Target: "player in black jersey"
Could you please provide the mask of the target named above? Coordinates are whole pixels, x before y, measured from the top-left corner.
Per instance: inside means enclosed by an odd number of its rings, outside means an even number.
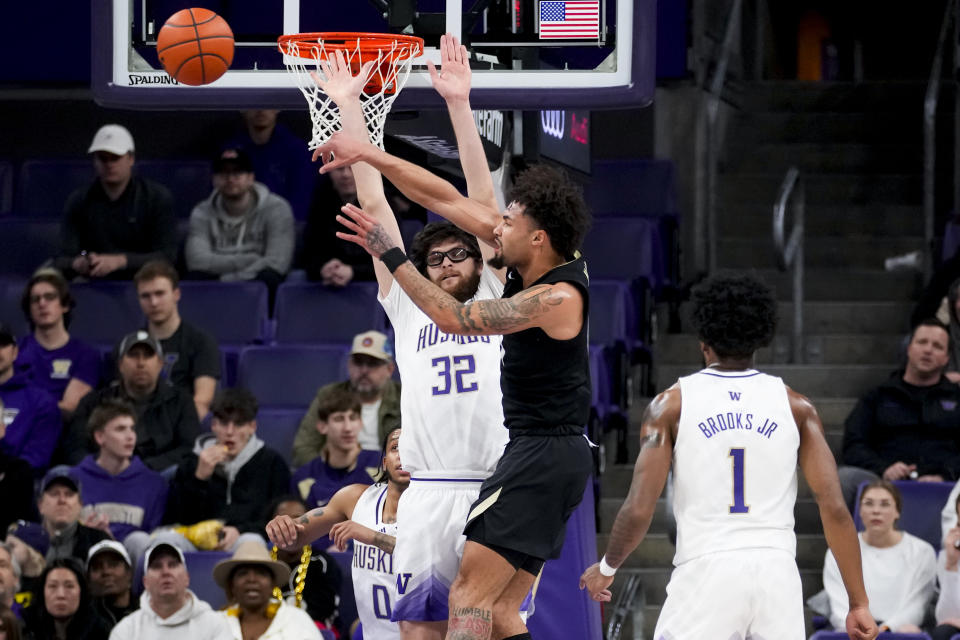
[[[588,442],[581,436],[589,415],[590,385],[587,348],[588,280],[585,261],[577,253],[590,220],[579,190],[559,171],[540,165],[520,174],[503,213],[463,196],[451,185],[427,171],[340,134],[317,150],[326,163],[321,172],[362,160],[376,168],[410,198],[496,247],[495,266],[509,267],[503,298],[462,304],[421,275],[373,218],[351,205],[338,218],[351,233],[337,233],[342,239],[353,241],[384,262],[405,292],[444,332],[467,335],[504,334],[501,376],[505,422],[511,438],[494,474],[485,481],[465,527],[467,539],[458,576],[451,588],[448,640],[524,639],[530,637],[518,614],[502,605],[529,591],[545,560],[560,555],[567,520],[581,499],[592,465]]]

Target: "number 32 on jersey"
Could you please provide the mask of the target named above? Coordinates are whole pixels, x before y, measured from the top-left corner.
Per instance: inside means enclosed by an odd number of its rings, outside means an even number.
[[[437,357],[431,360],[431,365],[439,377],[438,384],[432,387],[432,395],[436,396],[449,394],[453,392],[462,393],[477,391],[478,385],[473,376],[476,371],[475,359],[473,354]]]

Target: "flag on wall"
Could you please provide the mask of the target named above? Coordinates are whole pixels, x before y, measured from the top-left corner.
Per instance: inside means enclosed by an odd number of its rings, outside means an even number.
[[[539,39],[599,39],[599,20],[600,0],[544,0],[540,2],[539,25]]]

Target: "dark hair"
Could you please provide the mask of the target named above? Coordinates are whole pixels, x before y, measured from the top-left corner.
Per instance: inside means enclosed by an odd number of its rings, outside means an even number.
[[[87,429],[90,436],[104,429],[107,424],[116,418],[122,416],[128,416],[132,418],[136,421],[136,413],[133,407],[123,400],[116,398],[105,398],[99,402],[95,408],[93,409],[87,422]]]
[[[712,276],[691,291],[691,300],[693,305],[692,322],[700,339],[720,357],[749,357],[758,349],[769,344],[773,337],[777,322],[777,304],[772,290],[755,275],[744,273],[725,272]]]
[[[168,262],[164,260],[157,259],[146,262],[135,274],[133,279],[135,286],[148,282],[160,277],[168,279],[171,283],[173,289],[177,289],[179,285],[179,275],[175,268]]]
[[[916,324],[913,328],[910,334],[909,342],[912,342],[916,334],[917,330],[921,327],[932,327],[941,329],[946,333],[948,341],[947,342],[947,348],[949,351],[950,345],[950,332],[949,327],[936,318],[925,318]]]
[[[60,303],[66,310],[63,316],[64,326],[68,329],[72,316],[72,312],[75,306],[75,301],[70,292],[68,282],[58,270],[51,268],[43,268],[36,271],[27,282],[21,298],[21,308],[31,329],[35,328],[30,311],[31,305],[30,299],[32,288],[38,283],[47,283],[55,288],[59,296]]]
[[[440,222],[431,222],[415,235],[409,249],[409,259],[422,274],[426,275],[427,266],[426,261],[428,255],[433,247],[445,241],[459,241],[463,243],[475,260],[479,260],[481,256],[479,244],[475,236],[461,229],[450,222],[444,221]]]
[[[524,206],[523,213],[531,218],[539,228],[545,231],[555,252],[567,260],[573,259],[576,252],[580,247],[590,225],[590,217],[580,189],[563,171],[541,164],[533,166],[519,174],[507,200]]]
[[[396,425],[388,430],[382,441],[381,452],[381,460],[377,476],[373,479],[375,483],[383,482],[389,480],[389,474],[383,464],[383,460],[386,456],[389,443],[390,442],[392,433],[401,429],[401,425]]]
[[[45,594],[45,586],[51,572],[58,569],[66,569],[73,573],[79,585],[80,596],[77,610],[68,623],[66,637],[78,639],[104,637],[108,631],[105,622],[94,612],[82,565],[76,558],[69,557],[56,559],[49,563],[39,577],[38,586],[34,595],[35,601],[26,611],[28,627],[36,638],[56,637],[54,619],[46,609]]]
[[[347,389],[339,388],[333,388],[321,398],[318,404],[317,414],[317,418],[325,423],[330,415],[337,412],[354,410],[359,413],[361,410],[361,402],[359,397],[353,392]]]
[[[217,392],[210,409],[214,417],[221,422],[232,422],[236,424],[245,424],[251,422],[256,418],[259,406],[256,398],[253,393],[248,390],[240,388],[225,388]]]
[[[859,503],[862,503],[864,497],[869,490],[878,488],[887,491],[893,497],[895,506],[899,514],[903,514],[902,506],[903,502],[901,493],[893,483],[883,479],[877,479],[864,486],[859,498]]]
[[[245,568],[252,567],[260,571],[269,576],[271,585],[276,586],[276,578],[272,570],[267,566],[258,562],[251,562],[234,565],[229,570],[225,584],[224,590],[228,603],[236,603],[237,601],[232,589],[234,578],[238,571]]]
[[[12,611],[7,606],[0,605],[0,624],[5,635],[6,640],[21,640],[20,623]]]
[[[270,501],[265,512],[266,520],[272,519],[277,516],[276,511],[280,505],[286,502],[296,502],[300,504],[304,507],[305,511],[309,510],[307,504],[302,498],[302,497],[293,493],[287,493],[276,497]]]

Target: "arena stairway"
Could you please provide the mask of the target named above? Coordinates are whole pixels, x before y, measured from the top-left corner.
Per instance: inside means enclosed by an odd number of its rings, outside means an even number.
[[[723,152],[718,195],[719,245],[718,255],[720,267],[753,269],[777,289],[781,320],[774,344],[758,353],[757,367],[784,378],[787,384],[810,397],[819,409],[832,450],[839,455],[844,420],[861,394],[882,381],[895,369],[921,277],[915,272],[885,272],[883,258],[922,248],[921,129],[922,84],[806,84],[781,82],[739,86],[739,108],[730,125]],[[806,179],[806,243],[805,364],[789,364],[792,310],[790,276],[774,269],[770,211],[787,167],[797,164]],[[670,523],[665,502],[661,497],[648,537],[628,559],[626,566],[641,570],[645,600],[642,636],[627,619],[621,638],[651,638],[670,574],[674,548],[668,534]],[[649,399],[635,394],[630,416],[628,465],[617,465],[611,437],[602,484],[598,549],[602,553],[613,521],[628,488],[636,452],[641,413]],[[806,598],[822,589],[821,571],[826,548],[817,507],[802,479],[796,511],[797,557]],[[654,347],[654,378],[657,389],[671,385],[678,377],[699,369],[700,358],[685,304],[681,309],[682,333],[658,335]],[[614,585],[614,601],[624,581],[619,575]],[[605,622],[614,609],[609,605],[604,609]]]

